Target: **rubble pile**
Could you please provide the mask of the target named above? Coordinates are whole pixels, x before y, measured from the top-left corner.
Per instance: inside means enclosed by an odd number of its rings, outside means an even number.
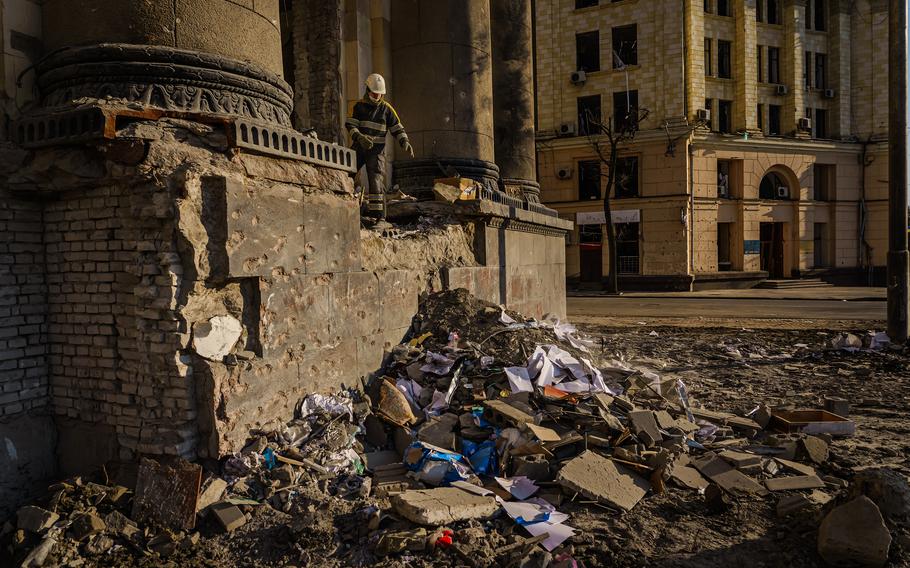
[[[531,320],[469,296],[462,290],[427,296],[404,342],[390,351],[384,368],[365,384],[330,395],[311,394],[298,403],[294,419],[273,431],[253,432],[244,450],[215,464],[142,460],[132,490],[112,482],[77,479],[52,486],[46,502],[25,507],[4,525],[0,561],[25,566],[179,565],[468,566],[578,567],[608,564],[604,551],[612,546],[594,537],[591,515],[618,520],[644,509],[651,515],[673,496],[699,515],[723,515],[745,503],[765,503],[778,521],[817,535],[817,558],[831,566],[879,566],[909,551],[910,488],[904,475],[882,467],[855,475],[830,460],[830,446],[837,437],[853,436],[855,425],[848,417],[849,401],[833,398],[828,409],[777,409],[760,404],[731,413],[702,408],[681,379],[662,377],[653,367],[598,356],[596,343],[559,319]],[[631,566],[642,560],[617,555],[612,563]]]

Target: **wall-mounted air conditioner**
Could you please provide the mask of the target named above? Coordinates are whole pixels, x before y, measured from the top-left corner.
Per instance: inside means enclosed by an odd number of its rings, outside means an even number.
[[[578,85],[584,84],[586,80],[586,74],[584,70],[573,71],[570,77],[570,80],[573,84]]]
[[[779,96],[783,96],[788,94],[788,87],[785,85],[780,84],[775,86],[775,94]]]
[[[567,180],[572,178],[573,173],[573,169],[569,166],[563,166],[557,168],[556,173],[556,177],[561,180]]]
[[[557,134],[560,136],[574,136],[576,132],[576,124],[573,122],[564,122],[559,125],[557,129]]]

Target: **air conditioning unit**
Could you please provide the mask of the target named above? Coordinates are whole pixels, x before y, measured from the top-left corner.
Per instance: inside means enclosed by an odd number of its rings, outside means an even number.
[[[557,133],[560,136],[574,136],[576,132],[576,124],[573,122],[566,122],[562,123],[558,126]]]
[[[800,118],[798,121],[798,129],[802,131],[807,132],[811,131],[812,127],[811,118]]]
[[[572,178],[573,172],[572,168],[567,166],[559,167],[556,172],[556,177],[561,180],[567,180]]]
[[[783,96],[788,94],[788,87],[785,85],[780,85],[780,84],[775,86],[775,94],[779,96]]]
[[[836,95],[836,93],[834,89],[825,89],[823,93],[823,97],[827,99],[834,99]]]
[[[711,111],[707,109],[696,109],[696,121],[706,122],[711,120]]]
[[[570,77],[571,82],[576,85],[584,84],[586,80],[586,74],[584,70],[579,70],[572,73]]]
[[[789,188],[786,186],[778,186],[777,189],[777,197],[780,198],[789,198]]]

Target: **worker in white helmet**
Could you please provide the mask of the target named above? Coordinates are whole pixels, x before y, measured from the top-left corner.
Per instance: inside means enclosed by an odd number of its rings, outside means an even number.
[[[366,165],[369,187],[366,211],[366,216],[380,220],[385,219],[385,194],[384,190],[385,160],[384,151],[387,133],[391,133],[396,139],[401,148],[413,158],[413,149],[397,113],[390,103],[385,99],[386,89],[384,77],[375,73],[368,76],[365,82],[366,90],[363,99],[354,105],[352,116],[346,120],[345,125],[352,139],[352,146],[357,154],[357,172]]]

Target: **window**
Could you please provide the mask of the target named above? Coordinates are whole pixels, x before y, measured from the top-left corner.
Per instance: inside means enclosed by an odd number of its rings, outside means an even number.
[[[780,0],[766,0],[766,20],[768,24],[773,24],[777,25],[781,24],[780,4]]]
[[[717,223],[717,246],[718,268],[719,272],[732,270],[731,253],[730,249],[732,229],[732,223]]]
[[[631,130],[637,130],[638,108],[638,90],[613,93],[613,99],[614,127],[617,129],[625,128]]]
[[[716,0],[717,10],[717,15],[722,16],[732,16],[731,7],[731,0]]]
[[[774,172],[770,172],[765,175],[760,184],[759,193],[760,199],[789,199],[790,193],[789,187],[780,175]]]
[[[581,9],[589,7],[597,6],[600,0],[575,0],[575,9]]]
[[[805,85],[807,89],[811,87],[812,83],[811,78],[811,72],[813,59],[812,58],[812,53],[808,51],[805,52],[804,70],[803,72]]]
[[[828,125],[828,111],[825,109],[815,109],[815,116],[813,126],[814,138],[829,138]]]
[[[595,225],[587,224],[585,225],[579,225],[579,243],[584,244],[595,244],[602,243],[603,237],[602,225]]]
[[[615,189],[614,196],[616,199],[638,197],[639,193],[639,160],[637,156],[618,158],[615,182]]]
[[[704,0],[704,12],[708,13],[712,13],[712,9],[711,0]]]
[[[613,69],[620,69],[627,65],[638,65],[637,42],[637,24],[612,28]]]
[[[731,198],[730,187],[731,162],[728,160],[717,160],[717,196],[721,198]]]
[[[718,107],[718,130],[722,133],[732,133],[732,101],[720,100]]]
[[[580,161],[578,164],[578,189],[579,195],[578,199],[582,201],[589,200],[601,200],[601,194],[600,186],[601,178],[601,162],[598,160],[591,160],[587,161]]]
[[[708,111],[708,115],[709,117],[706,123],[706,125],[709,130],[713,130],[713,116],[712,112],[713,102],[711,98],[705,99],[705,104],[704,108]]]
[[[774,84],[780,84],[780,48],[776,47],[772,47],[768,46],[768,82]]]
[[[732,55],[731,42],[724,40],[718,40],[718,76],[721,78],[732,78]]]
[[[827,89],[827,58],[826,54],[815,53],[815,87],[818,89]]]
[[[806,29],[812,29],[812,0],[807,0],[806,3],[805,20],[804,24]]]
[[[829,201],[833,199],[836,176],[836,165],[828,164],[813,164],[813,198],[817,201]]]
[[[578,130],[580,135],[586,135],[596,132],[596,125],[591,122],[599,123],[602,119],[601,100],[600,94],[590,96],[580,97],[577,99],[578,121]]]
[[[576,34],[576,69],[588,72],[596,71],[600,70],[600,40],[598,31],[593,31]]]
[[[768,128],[768,134],[771,135],[777,136],[781,135],[781,105],[769,105],[768,108],[769,121]]]
[[[713,76],[713,59],[712,46],[713,42],[711,38],[705,38],[704,43],[704,58],[705,76]]]
[[[764,132],[764,108],[762,104],[757,104],[757,126],[759,131]]]
[[[617,262],[619,274],[638,274],[640,270],[639,224],[640,223],[620,223],[615,226],[617,245]]]
[[[764,13],[764,0],[757,0],[756,5],[756,20],[759,22],[763,22],[764,18],[763,11]]]
[[[764,82],[763,56],[764,46],[758,45],[756,49],[757,55],[757,82],[760,83]]]
[[[827,27],[827,19],[828,13],[826,0],[810,0],[807,5],[810,4],[814,4],[814,11],[813,26],[816,31],[826,31]],[[809,19],[807,14],[807,20]]]

